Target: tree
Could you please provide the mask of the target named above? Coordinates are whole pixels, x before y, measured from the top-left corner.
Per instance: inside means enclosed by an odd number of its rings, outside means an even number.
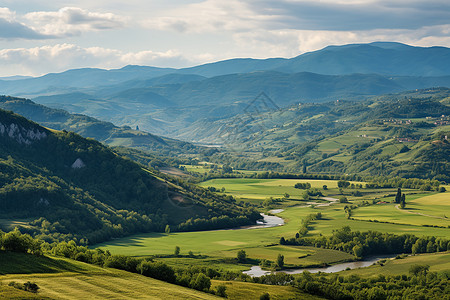
[[[354,246],[352,250],[353,250],[354,255],[357,257],[362,257],[363,251],[363,247],[359,245],[355,245],[357,246]]]
[[[338,183],[337,182],[339,188],[348,188],[346,187],[350,186],[350,182],[349,182],[345,180],[339,180]]]
[[[304,191],[302,195],[302,198],[305,200],[309,200],[310,198],[308,191]]]
[[[180,247],[178,246],[176,246],[174,252],[175,256],[179,256],[180,252]]]
[[[348,201],[347,197],[343,196],[342,195],[339,199],[339,203],[348,203]]]
[[[27,291],[34,293],[37,293],[39,289],[39,286],[35,283],[33,283],[29,281],[27,281],[27,282],[23,284],[24,290]]]
[[[262,294],[259,299],[262,300],[270,300],[270,294],[266,292],[267,293]]]
[[[400,203],[401,201],[402,194],[401,192],[401,188],[398,188],[397,193],[395,197],[395,198],[394,202],[396,203]]]
[[[166,225],[165,229],[165,233],[168,234],[170,234],[170,226],[168,225]]]
[[[327,185],[323,185],[323,190],[328,190],[328,189]]]
[[[278,254],[277,261],[276,260],[277,267],[282,268],[283,268],[284,264],[284,256],[282,254]]]
[[[405,194],[402,194],[400,203],[400,207],[403,209],[405,208],[406,204],[405,200],[406,196]]]
[[[415,276],[422,275],[420,274],[426,275],[430,267],[429,265],[420,265],[414,264],[416,265],[412,265],[409,269],[409,273],[414,276]]]
[[[227,165],[223,165],[222,169],[223,173],[232,173],[233,171],[232,167],[226,164]]]
[[[27,253],[30,248],[34,248],[32,246],[34,243],[34,241],[29,234],[21,234],[21,233],[17,227],[12,231],[10,232],[5,234],[2,238],[2,245],[5,250],[9,251]]]
[[[284,197],[285,199],[289,199],[290,197],[291,196],[287,193],[284,193]]]
[[[216,295],[222,297],[226,298],[227,297],[226,290],[226,286],[224,285],[218,285],[216,289]]]
[[[246,252],[243,250],[239,250],[237,253],[237,259],[239,263],[245,263],[247,258]]]
[[[202,291],[208,291],[211,285],[211,279],[202,273],[197,273],[197,275],[194,275],[190,283],[190,287],[194,289]]]

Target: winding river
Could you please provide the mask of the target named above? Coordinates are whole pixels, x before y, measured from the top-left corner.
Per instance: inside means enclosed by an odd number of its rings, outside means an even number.
[[[343,271],[347,269],[354,269],[367,267],[372,265],[383,259],[389,259],[394,257],[397,255],[380,255],[368,257],[364,260],[351,262],[342,263],[326,267],[314,268],[307,268],[291,269],[280,271],[279,272],[290,274],[298,274],[304,271],[308,271],[311,273],[316,273],[320,272],[329,273],[333,273]],[[257,225],[246,226],[234,229],[245,229],[266,228],[280,226],[284,225],[284,221],[282,218],[272,215],[261,214],[263,218],[263,221],[257,221]],[[250,270],[242,272],[253,277],[258,277],[272,273],[269,271],[262,270],[260,266],[254,266]],[[270,214],[274,214],[281,213],[284,209],[277,209],[269,211]],[[338,199],[331,198],[329,199],[324,199],[330,201]],[[331,202],[324,205],[329,205],[333,203]]]
[[[334,265],[326,267],[314,268],[304,268],[283,270],[278,272],[289,274],[298,274],[304,271],[308,271],[311,273],[316,273],[320,272],[329,273],[333,273],[343,271],[347,269],[353,269],[362,268],[370,266],[383,259],[388,259],[393,258],[397,255],[380,255],[378,256],[373,256],[369,257],[362,261],[348,262]],[[242,273],[249,275],[253,277],[258,277],[272,273],[269,271],[262,270],[260,266],[253,266],[249,271],[245,271]]]

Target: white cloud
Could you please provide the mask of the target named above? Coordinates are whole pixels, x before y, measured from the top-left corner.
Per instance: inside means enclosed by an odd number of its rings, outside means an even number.
[[[313,30],[258,30],[250,32],[233,33],[235,43],[241,49],[245,49],[241,55],[264,58],[269,57],[292,57],[307,52],[318,50],[330,45],[341,45],[355,43],[366,43],[378,41],[394,41],[417,46],[432,46],[436,45],[450,47],[450,25],[441,25],[424,27],[418,30],[398,29],[381,29],[362,31],[347,31]]]
[[[171,50],[164,52],[140,51],[142,52],[125,52],[113,49],[98,47],[83,48],[72,44],[59,44],[52,46],[46,46],[31,48],[6,49],[0,50],[0,63],[3,67],[0,71],[0,76],[4,76],[12,74],[34,75],[39,75],[50,72],[59,72],[73,68],[87,67],[116,68],[129,64],[161,66],[161,67],[177,65],[187,65],[191,63],[177,51]]]
[[[32,12],[27,14],[23,17],[30,22],[34,28],[45,34],[60,36],[60,37],[67,36],[79,35],[84,32],[95,31],[109,29],[115,29],[123,27],[126,22],[126,18],[110,13],[100,13],[92,12],[76,7],[65,7],[55,12],[46,12],[48,11]]]
[[[251,8],[247,2],[235,0],[222,1],[218,0],[207,0],[202,2],[186,5],[170,11],[166,12],[164,17],[159,17],[149,20],[143,22],[144,26],[164,30],[171,30],[180,32],[197,33],[223,31],[233,31],[252,30],[257,28],[265,22],[271,21],[272,17],[270,15],[256,14]]]
[[[0,38],[7,39],[39,39],[52,38],[52,36],[47,35],[37,32],[33,29],[22,23],[17,20],[16,14],[9,9],[10,8],[0,7]]]

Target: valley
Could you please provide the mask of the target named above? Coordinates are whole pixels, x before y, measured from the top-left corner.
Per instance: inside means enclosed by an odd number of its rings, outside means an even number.
[[[81,68],[35,77],[15,77],[0,81],[0,132],[0,298],[15,299],[235,299],[445,299],[449,295],[450,217],[450,76],[448,47],[418,47],[397,43],[377,42],[328,47],[292,58],[233,59],[186,68],[161,68],[131,65],[118,69]],[[373,258],[374,264],[355,269],[348,266]],[[337,272],[327,273],[319,270],[344,264]],[[250,276],[246,272],[256,268],[265,274]]]

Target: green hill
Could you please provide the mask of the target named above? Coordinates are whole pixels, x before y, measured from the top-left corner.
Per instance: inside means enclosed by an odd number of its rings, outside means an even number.
[[[234,199],[216,195],[197,187],[162,176],[114,153],[108,148],[95,140],[84,138],[72,132],[49,130],[20,116],[0,109],[0,223],[4,229],[10,229],[18,224],[26,231],[49,241],[76,238],[92,243],[138,232],[164,232],[166,225],[185,230],[190,228],[184,221],[195,221],[197,230],[230,227],[253,223],[260,216],[255,211],[232,204]]]
[[[123,127],[119,127],[109,122],[105,122],[85,115],[77,114],[71,114],[64,110],[51,108],[35,103],[31,100],[20,98],[5,96],[0,96],[0,108],[12,111],[36,122],[43,126],[57,130],[64,130],[76,132],[84,137],[91,138],[105,143],[112,146],[118,146],[131,147],[153,152],[157,152],[159,155],[174,156],[190,153],[198,153],[205,150],[201,147],[195,146],[189,143],[167,138],[160,137],[143,131],[134,130],[127,126]],[[78,99],[83,96],[77,93],[72,96]],[[70,96],[66,100],[71,101]]]
[[[259,114],[242,114],[237,117],[220,120],[207,120],[195,123],[196,128],[187,127],[185,132],[198,138],[209,135],[210,142],[220,144],[237,153],[264,162],[280,163],[288,172],[301,172],[305,165],[308,172],[322,173],[396,176],[450,180],[450,140],[450,107],[448,103],[450,88],[435,88],[373,97],[364,101],[336,101],[318,104],[312,103],[307,104],[301,103],[273,111]],[[246,168],[245,165],[239,165],[238,161],[231,158],[226,161],[235,168]],[[211,161],[224,163],[224,157],[216,158],[212,157]]]

